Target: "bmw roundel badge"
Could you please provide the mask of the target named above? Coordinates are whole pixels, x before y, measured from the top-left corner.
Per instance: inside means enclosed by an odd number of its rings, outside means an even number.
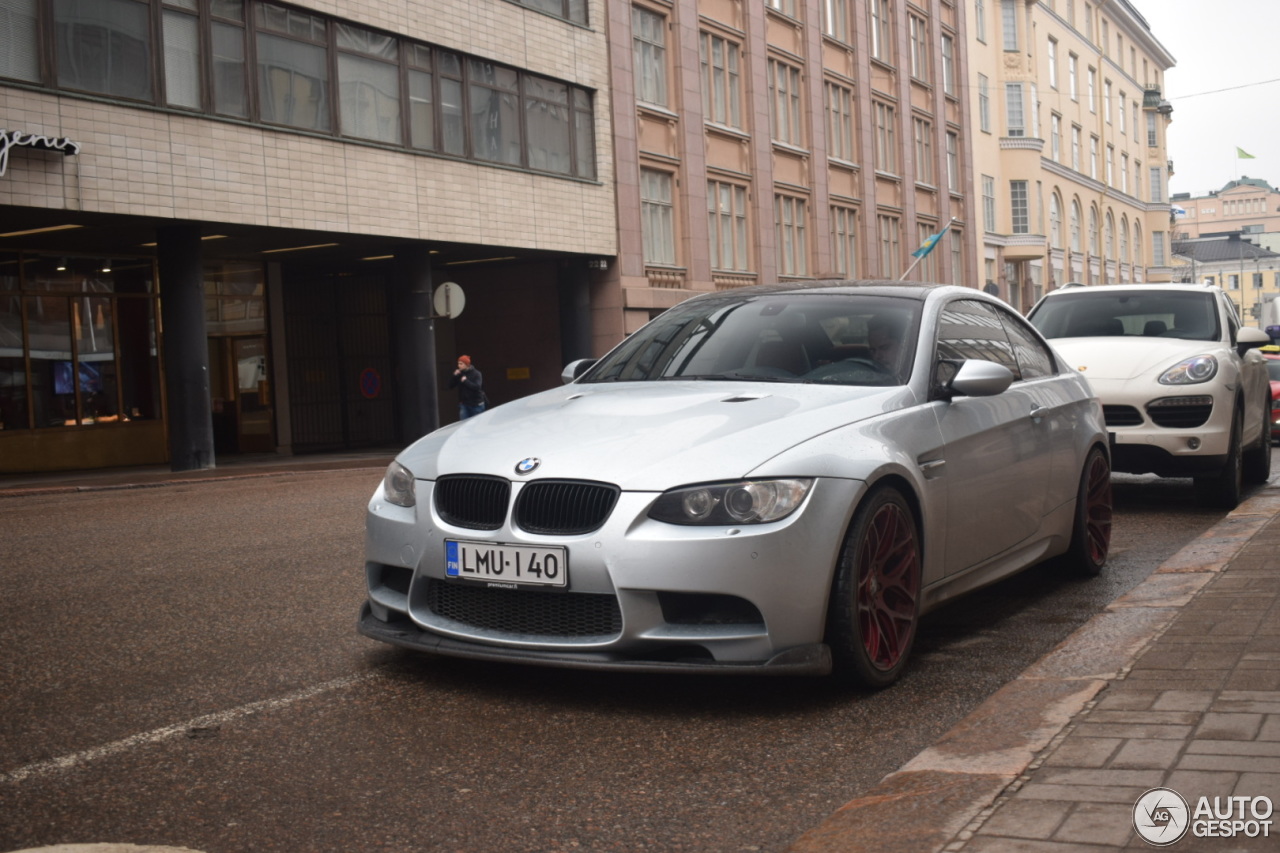
[[[515,465],[515,472],[522,475],[531,473],[540,466],[541,460],[535,457],[530,457],[522,460]]]

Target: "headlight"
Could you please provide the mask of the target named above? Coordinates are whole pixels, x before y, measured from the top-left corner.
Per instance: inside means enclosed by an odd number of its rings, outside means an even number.
[[[393,461],[389,466],[386,472],[382,483],[384,496],[388,502],[405,507],[411,507],[415,505],[415,483],[413,473],[400,463]]]
[[[671,490],[660,496],[649,511],[649,518],[673,524],[694,525],[749,524],[777,521],[789,515],[800,505],[812,484],[812,479],[778,479],[692,486]]]
[[[1171,385],[1182,385],[1203,383],[1209,381],[1216,375],[1218,368],[1217,359],[1211,355],[1201,355],[1183,361],[1165,371],[1158,380],[1160,384]]]

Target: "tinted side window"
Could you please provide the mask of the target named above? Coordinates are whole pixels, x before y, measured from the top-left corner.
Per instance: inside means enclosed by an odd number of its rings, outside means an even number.
[[[1023,379],[1032,379],[1055,375],[1055,366],[1052,354],[1034,333],[1025,321],[1011,312],[1001,309],[996,309],[1009,339]]]
[[[999,317],[991,307],[976,300],[961,299],[952,302],[943,309],[940,318],[937,347],[938,359],[979,359],[995,362],[1009,368],[1017,379],[1021,379],[1022,375],[1011,344]]]

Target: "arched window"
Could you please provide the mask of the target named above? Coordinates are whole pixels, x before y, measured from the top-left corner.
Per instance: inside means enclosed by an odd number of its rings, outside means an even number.
[[[1096,207],[1091,206],[1089,213],[1088,231],[1087,240],[1087,252],[1091,255],[1095,256],[1100,255],[1099,244],[1099,231],[1098,212]]]
[[[1122,263],[1129,263],[1131,259],[1129,251],[1129,233],[1127,216],[1122,215],[1119,230],[1119,256]]]
[[[1050,211],[1050,236],[1052,248],[1057,249],[1063,248],[1062,236],[1062,210],[1060,196],[1055,192],[1051,194]]]
[[[1070,246],[1072,251],[1077,252],[1081,251],[1081,210],[1079,200],[1073,200],[1070,213]]]
[[[1116,258],[1115,247],[1115,224],[1113,214],[1109,211],[1105,214],[1104,227],[1104,256],[1107,260]]]
[[[1141,265],[1145,263],[1145,257],[1143,245],[1142,231],[1140,223],[1136,219],[1134,223],[1133,246],[1134,263]]]

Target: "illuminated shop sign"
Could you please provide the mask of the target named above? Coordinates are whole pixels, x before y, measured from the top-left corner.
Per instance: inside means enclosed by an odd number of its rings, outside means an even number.
[[[7,168],[10,150],[15,147],[29,147],[43,150],[58,151],[68,156],[78,154],[80,150],[80,144],[64,137],[58,138],[18,131],[0,130],[0,176],[4,175]]]

